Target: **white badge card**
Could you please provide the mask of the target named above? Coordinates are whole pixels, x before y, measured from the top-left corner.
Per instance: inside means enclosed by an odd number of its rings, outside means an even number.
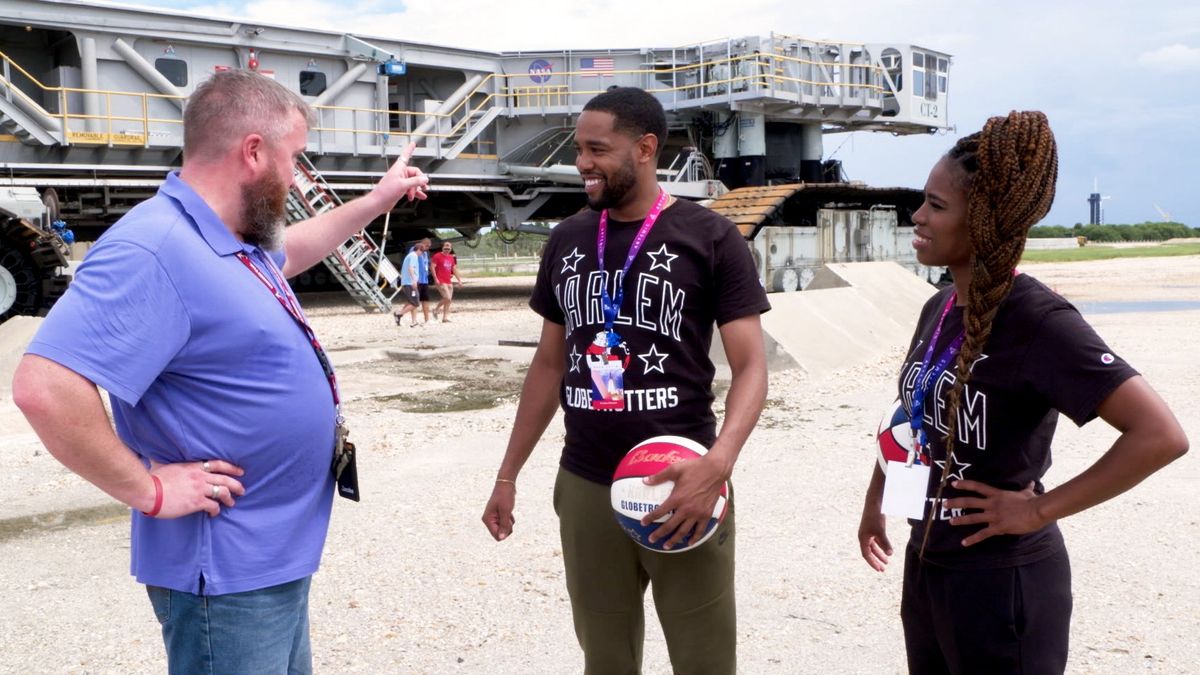
[[[905,462],[888,461],[881,510],[883,514],[919,520],[924,517],[930,469],[928,465],[916,464],[907,467]]]

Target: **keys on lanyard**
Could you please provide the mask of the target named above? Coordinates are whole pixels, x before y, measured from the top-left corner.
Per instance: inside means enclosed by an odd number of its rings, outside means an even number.
[[[618,280],[615,298],[609,296],[607,283],[602,285],[601,298],[606,330],[610,338],[618,337],[614,329],[614,325],[622,304],[624,283],[633,262],[646,240],[656,221],[664,209],[669,199],[669,195],[661,189],[658,198],[643,222],[631,245]],[[608,209],[601,211],[597,237],[598,260],[599,270],[604,271],[605,251],[607,237]]]

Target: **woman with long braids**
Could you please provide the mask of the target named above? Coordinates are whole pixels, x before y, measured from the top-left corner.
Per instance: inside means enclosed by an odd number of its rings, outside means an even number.
[[[948,267],[955,281],[925,304],[899,377],[899,394],[913,426],[915,467],[892,463],[887,475],[876,465],[867,493],[858,535],[862,556],[872,568],[883,572],[892,553],[881,510],[885,481],[925,464],[929,479],[923,496],[919,479],[912,498],[925,517],[911,520],[912,532],[906,552],[901,610],[909,669],[913,673],[1062,673],[1066,665],[1072,600],[1069,562],[1057,521],[1117,496],[1186,452],[1188,440],[1166,404],[1134,369],[1112,352],[1070,304],[1034,278],[1016,271],[1029,229],[1047,213],[1053,200],[1057,173],[1056,145],[1045,115],[1039,112],[1015,112],[988,120],[982,131],[961,139],[930,171],[922,207],[914,214],[916,256],[924,265]],[[1080,426],[1099,416],[1121,433],[1111,447],[1087,470],[1047,492],[1040,481],[1051,464],[1051,443],[1060,411]]]

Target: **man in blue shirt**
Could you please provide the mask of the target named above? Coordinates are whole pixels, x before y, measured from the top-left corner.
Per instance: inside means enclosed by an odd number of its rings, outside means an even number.
[[[420,257],[418,271],[418,295],[424,318],[424,323],[429,323],[430,315],[430,310],[429,305],[430,299],[429,294],[431,263],[429,251],[432,245],[430,238],[425,238],[419,242],[419,247]]]
[[[311,673],[307,602],[310,577],[317,569],[328,526],[333,490],[331,464],[338,410],[335,376],[285,280],[318,262],[340,243],[405,197],[423,200],[427,177],[409,165],[411,145],[370,194],[284,230],[284,206],[297,158],[304,151],[311,114],[306,103],[278,83],[246,70],[216,74],[196,89],[186,106],[183,170],[168,175],[157,195],[132,210],[100,238],[80,267],[74,283],[46,319],[17,369],[12,395],[47,448],[63,464],[132,509],[131,573],[146,587],[162,630],[171,673]],[[117,433],[108,422],[96,385],[109,392]]]
[[[430,240],[426,239],[413,245],[401,263],[400,276],[401,289],[399,295],[403,304],[398,311],[394,312],[394,318],[397,325],[401,325],[403,318],[406,314],[411,314],[411,327],[418,326],[416,310],[421,305],[422,298],[419,288],[421,275],[420,271],[425,263],[422,256],[422,246]]]

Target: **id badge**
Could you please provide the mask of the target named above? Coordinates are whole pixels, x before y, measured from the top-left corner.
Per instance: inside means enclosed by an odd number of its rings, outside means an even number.
[[[906,462],[888,461],[881,510],[883,514],[919,520],[924,518],[930,469],[929,465],[915,464],[906,467]]]
[[[339,425],[335,434],[335,444],[333,462],[331,467],[335,478],[337,493],[342,497],[356,502],[360,501],[356,462],[356,449],[354,443],[348,441],[348,431],[345,426]]]

